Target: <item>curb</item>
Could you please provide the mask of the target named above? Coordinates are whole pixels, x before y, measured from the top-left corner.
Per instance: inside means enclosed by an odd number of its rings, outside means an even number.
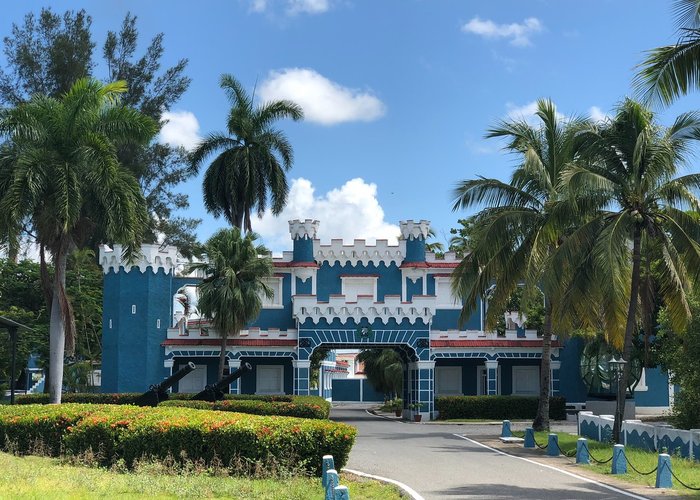
[[[426,500],[421,495],[411,488],[403,483],[396,480],[362,472],[347,468],[343,468],[342,471],[348,473],[358,476],[372,479],[397,486],[400,490],[407,494],[411,499],[416,500]]]

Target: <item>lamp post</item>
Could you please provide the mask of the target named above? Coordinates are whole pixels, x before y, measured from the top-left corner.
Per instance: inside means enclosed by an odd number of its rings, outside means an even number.
[[[626,387],[622,388],[620,387],[622,380],[626,363],[627,363],[621,355],[619,359],[615,359],[614,354],[609,363],[609,364],[615,376],[616,384],[616,403],[615,422],[613,430],[613,436],[614,442],[619,443],[620,441],[620,433],[622,421],[624,418],[624,407],[626,395]]]
[[[619,385],[621,381],[624,372],[624,368],[627,362],[621,356],[619,360],[615,359],[614,355],[608,362],[615,376],[616,388],[619,392]]]

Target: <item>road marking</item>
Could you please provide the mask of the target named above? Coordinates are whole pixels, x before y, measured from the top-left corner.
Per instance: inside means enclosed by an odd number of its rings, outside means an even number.
[[[622,495],[639,500],[649,500],[648,497],[641,496],[625,491],[595,480],[581,476],[559,468],[522,457],[510,454],[484,444],[474,440],[458,434],[452,434],[454,436],[467,441],[505,456],[515,458],[536,465],[547,468],[578,479],[590,483],[595,484],[602,487]]]
[[[405,484],[395,480],[388,478],[383,477],[354,470],[353,469],[343,468],[342,471],[346,472],[363,477],[371,478],[376,480],[393,484],[399,487],[406,493],[414,500],[425,500],[421,495],[411,488]]]

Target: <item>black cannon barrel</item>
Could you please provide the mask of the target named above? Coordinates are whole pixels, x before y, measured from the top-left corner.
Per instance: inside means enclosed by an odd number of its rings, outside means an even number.
[[[173,374],[158,384],[151,385],[148,391],[147,391],[136,399],[135,404],[139,406],[157,406],[159,402],[167,400],[168,396],[167,390],[169,389],[177,382],[193,371],[196,367],[193,362],[189,362]]]
[[[193,396],[192,400],[198,400],[214,402],[224,398],[224,390],[234,381],[241,377],[246,372],[252,370],[252,366],[247,362],[243,362],[239,368],[214,384],[208,385],[199,393]]]

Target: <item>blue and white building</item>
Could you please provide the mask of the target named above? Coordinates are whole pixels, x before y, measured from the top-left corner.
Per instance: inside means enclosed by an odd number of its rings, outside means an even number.
[[[275,297],[265,301],[261,315],[235,338],[227,340],[226,359],[232,370],[246,360],[255,368],[230,386],[231,393],[321,395],[331,398],[332,378],[343,377],[343,368],[330,359],[323,363],[318,380],[310,380],[310,356],[317,347],[340,349],[380,347],[397,349],[405,363],[404,402],[422,404],[421,412],[425,418],[433,418],[435,395],[538,395],[542,342],[535,331],[525,330],[518,314],[508,315],[505,335],[484,331],[485,304],[479,303],[470,319],[460,327],[458,320],[461,306],[451,294],[450,275],[460,260],[450,251],[441,259],[426,250],[429,221],[401,221],[398,246],[379,239],[373,246],[360,239],[347,246],[341,239],[323,245],[317,237],[319,221],[306,219],[289,221],[293,249],[274,259],[275,275],[268,280]],[[99,252],[104,275],[102,392],[141,392],[191,360],[198,368],[175,387],[178,392],[199,392],[205,384],[215,382],[221,341],[218,332],[196,312],[196,289],[199,279],[182,273],[187,262],[178,255],[176,248],[145,245],[137,262],[123,263],[119,246]],[[586,402],[586,390],[579,376],[580,341],[564,345],[554,340],[551,357],[551,393],[564,395],[570,402]],[[638,390],[638,407],[668,408],[669,402],[668,379],[656,371],[644,379],[648,394]],[[190,306],[186,314],[182,303],[187,300]]]

